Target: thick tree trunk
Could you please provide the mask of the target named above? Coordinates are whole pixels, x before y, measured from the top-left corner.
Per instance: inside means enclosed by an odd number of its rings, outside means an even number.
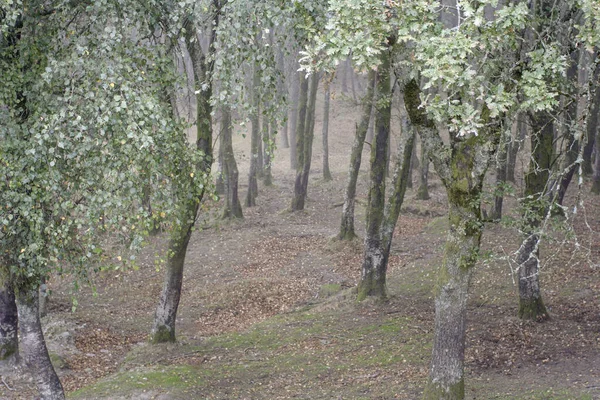
[[[21,348],[20,355],[24,363],[32,373],[36,382],[41,400],[58,400],[65,399],[64,390],[51,362],[46,346],[40,321],[39,314],[39,285],[30,283],[26,283],[16,289],[16,296],[18,312],[19,328],[19,334],[21,341]]]
[[[290,168],[296,171],[298,159],[297,150],[297,142],[298,122],[300,106],[302,103],[305,108],[306,98],[306,93],[301,93],[301,82],[304,80],[303,73],[297,72],[292,75],[291,92],[291,98],[289,114],[289,118],[290,122],[289,131],[290,159]]]
[[[0,361],[4,360],[15,361],[18,355],[18,318],[17,309],[15,301],[15,296],[12,285],[8,268],[4,266],[0,266]]]
[[[228,107],[223,107],[222,112],[222,130],[221,134],[223,138],[222,144],[223,148],[225,188],[225,203],[222,215],[222,219],[243,218],[243,215],[238,192],[238,186],[239,174],[232,144],[232,129],[231,112]]]
[[[296,176],[294,188],[294,195],[292,200],[291,209],[293,211],[303,210],[305,205],[312,152],[312,143],[314,135],[314,112],[316,96],[316,91],[318,83],[318,77],[314,74],[307,78],[301,77],[299,110],[298,113],[298,123],[296,132],[297,156],[297,161]]]
[[[263,159],[264,164],[263,167],[263,173],[262,178],[265,186],[272,186],[271,158],[271,153],[272,149],[271,142],[272,142],[269,118],[266,114],[263,116],[262,133]]]
[[[529,170],[525,177],[525,194],[523,219],[525,223],[524,229],[526,236],[519,250],[517,259],[519,282],[519,318],[542,321],[549,317],[542,299],[539,281],[539,236],[537,230],[548,211],[547,197],[550,190],[548,183],[552,166],[554,162],[554,126],[552,116],[544,112],[529,115],[532,129],[531,144],[532,152]]]
[[[371,106],[374,100],[375,87],[376,83],[376,72],[373,70],[369,70],[369,86],[366,94],[363,99],[363,106],[362,115],[360,123],[356,128],[355,140],[352,147],[350,161],[348,176],[348,182],[346,187],[341,222],[340,231],[336,237],[340,240],[353,240],[356,236],[354,228],[354,214],[356,190],[358,175],[360,170],[362,154],[364,144],[371,113]]]
[[[427,200],[431,198],[428,191],[428,183],[429,165],[430,161],[426,151],[425,144],[421,140],[421,161],[419,175],[419,186],[417,190],[416,198],[420,200]]]
[[[251,138],[250,161],[250,165],[248,179],[248,190],[246,198],[246,206],[251,207],[256,206],[256,198],[258,195],[258,186],[257,179],[260,172],[259,157],[262,159],[259,121],[259,105],[260,99],[258,91],[254,89],[253,94],[253,103],[254,109],[250,118],[251,120]],[[253,74],[253,87],[258,87],[260,84],[260,76],[258,70],[259,66],[255,64]]]
[[[386,298],[386,272],[376,268],[384,264],[384,248],[382,226],[384,219],[384,213],[386,186],[385,182],[391,119],[391,85],[390,81],[391,63],[390,46],[381,54],[381,63],[378,68],[376,89],[377,93],[377,107],[375,121],[375,134],[374,141],[371,145],[370,172],[370,185],[367,210],[367,223],[364,255],[361,272],[361,278],[358,285],[358,300],[360,301],[370,296],[382,298]]]
[[[332,176],[330,171],[329,162],[329,148],[328,143],[329,121],[330,97],[331,90],[331,86],[332,82],[326,82],[323,111],[322,141],[323,151],[323,177],[325,181],[332,181]]]

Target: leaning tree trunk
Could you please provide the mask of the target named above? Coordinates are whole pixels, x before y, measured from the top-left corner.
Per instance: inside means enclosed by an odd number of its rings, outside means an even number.
[[[258,187],[257,178],[259,174],[259,155],[261,155],[260,141],[259,114],[259,108],[260,96],[258,90],[253,90],[253,103],[254,109],[251,115],[251,138],[250,161],[250,165],[248,179],[248,190],[246,198],[246,206],[251,207],[256,206],[256,198],[258,195]],[[258,70],[259,66],[255,64],[253,72],[253,87],[256,88],[260,85],[260,76]]]
[[[416,198],[420,200],[426,200],[430,199],[428,188],[429,162],[430,164],[429,158],[427,154],[425,146],[421,139],[421,161],[419,175],[419,186],[417,190]]]
[[[338,240],[353,240],[356,236],[354,225],[354,213],[357,181],[361,163],[362,153],[371,113],[371,106],[374,100],[375,87],[376,83],[376,72],[373,70],[369,70],[369,84],[367,92],[363,99],[363,107],[361,120],[356,129],[355,139],[351,151],[350,162],[348,176],[348,182],[346,187],[341,222],[340,230],[337,236]]]
[[[243,214],[239,198],[238,187],[239,174],[232,144],[232,125],[231,110],[225,106],[222,109],[222,131],[221,129],[223,152],[223,166],[225,193],[225,202],[222,217],[224,219],[243,218]]]
[[[391,66],[391,49],[393,38],[388,38],[389,47],[382,52],[376,80],[377,100],[377,107],[375,121],[375,136],[371,147],[370,170],[370,185],[367,209],[367,222],[364,254],[361,271],[361,276],[358,286],[358,301],[362,300],[370,296],[382,298],[386,297],[386,273],[377,268],[383,255],[383,237],[382,226],[384,219],[384,213],[386,186],[385,182],[391,119],[391,82],[390,78]]]
[[[548,314],[542,299],[539,281],[539,235],[537,230],[548,212],[547,196],[549,191],[548,182],[550,175],[550,171],[554,162],[553,140],[554,136],[554,126],[551,115],[545,111],[530,115],[530,122],[532,129],[531,145],[532,151],[529,169],[525,177],[525,195],[523,219],[526,225],[523,230],[527,233],[517,255],[519,283],[519,309],[518,314],[520,318],[525,319],[541,321],[548,319]]]
[[[297,151],[298,151],[296,175],[294,190],[294,195],[292,201],[291,210],[296,211],[303,210],[305,205],[312,153],[312,144],[314,136],[314,125],[315,107],[318,82],[318,76],[314,72],[309,78],[301,77],[300,100],[298,118],[298,125],[296,135]]]
[[[331,87],[332,81],[326,82],[324,99],[323,116],[322,136],[323,156],[323,177],[325,181],[332,181],[332,176],[330,171],[329,162],[329,148],[328,143],[329,121],[330,99]]]
[[[196,122],[197,132],[196,149],[204,156],[199,165],[189,166],[196,173],[183,174],[179,177],[180,181],[175,183],[175,198],[179,200],[178,215],[170,234],[165,280],[156,312],[150,338],[150,343],[172,342],[176,340],[175,331],[176,318],[183,280],[183,271],[185,256],[200,203],[203,197],[204,191],[197,197],[192,197],[188,190],[194,183],[186,180],[210,175],[213,154],[212,149],[212,107],[210,102],[212,95],[212,84],[205,85],[207,75],[212,74],[212,63],[207,63],[197,38],[197,31],[192,28],[187,30],[186,39],[186,44],[190,54],[196,85],[200,87],[196,95],[197,106],[196,113]],[[209,53],[214,52],[214,44],[218,19],[217,12],[209,46]]]
[[[64,390],[51,362],[44,338],[41,324],[39,316],[39,285],[29,282],[16,287],[16,295],[19,325],[19,334],[21,341],[21,348],[20,355],[24,363],[31,372],[35,379],[41,400],[58,400],[65,399]]]
[[[264,164],[263,169],[263,173],[262,178],[265,186],[272,186],[272,177],[271,160],[271,156],[273,148],[272,144],[271,129],[269,118],[266,114],[263,116],[262,133],[263,159]]]
[[[16,360],[18,353],[18,317],[13,288],[10,277],[10,273],[8,268],[4,266],[0,266],[0,361],[5,360]]]

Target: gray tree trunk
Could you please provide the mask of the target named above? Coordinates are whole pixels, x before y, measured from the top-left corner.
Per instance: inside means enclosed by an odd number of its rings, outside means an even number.
[[[340,231],[336,237],[340,240],[353,240],[356,236],[354,226],[354,215],[356,191],[357,180],[361,164],[362,153],[370,117],[372,105],[374,99],[376,80],[376,72],[373,70],[369,70],[369,84],[367,92],[363,99],[363,106],[362,115],[360,123],[356,128],[355,140],[352,147],[350,161],[348,176],[348,182],[346,187],[342,212]]]
[[[288,98],[287,86],[285,83],[285,70],[284,53],[282,48],[278,48],[277,53],[277,67],[280,72],[282,79],[279,80],[277,85],[278,87],[278,91],[282,97]],[[285,118],[282,128],[278,134],[280,138],[280,141],[282,148],[289,148],[288,129],[288,118]],[[275,131],[271,132],[274,136]]]
[[[205,192],[202,192],[198,198],[192,198],[188,192],[191,183],[182,180],[194,178],[190,175],[181,175],[182,182],[175,183],[175,197],[180,202],[179,215],[170,234],[165,280],[156,312],[150,337],[150,343],[172,342],[176,340],[175,331],[176,318],[182,286],[185,255],[200,203]],[[199,89],[196,95],[196,122],[197,132],[196,149],[205,155],[199,165],[191,166],[196,172],[197,176],[210,176],[213,157],[212,146],[212,107],[210,102],[212,95],[212,84],[203,84],[210,81],[205,78],[212,73],[212,63],[207,63],[206,58],[200,46],[196,29],[192,27],[187,31],[185,39],[192,63],[196,85]],[[208,48],[209,54],[214,51],[214,44],[219,13],[216,14]]]
[[[370,296],[381,298],[386,298],[386,273],[376,267],[384,264],[384,247],[382,227],[384,220],[384,213],[386,186],[385,182],[391,119],[391,49],[393,38],[388,38],[389,47],[382,52],[376,80],[377,100],[377,107],[375,119],[375,134],[374,141],[371,145],[370,170],[370,185],[367,209],[367,221],[364,256],[361,271],[361,276],[358,286],[358,301],[362,300]]]
[[[588,176],[593,174],[594,170],[592,164],[592,159],[594,146],[597,145],[596,134],[599,128],[600,110],[600,87],[596,87],[595,94],[593,102],[587,122],[587,142],[584,148],[583,155],[583,164],[582,162],[583,173]],[[599,76],[595,79],[600,79],[600,73],[598,73]],[[597,70],[600,72],[600,68]]]
[[[46,346],[39,316],[39,285],[28,283],[18,287],[16,290],[16,295],[19,325],[19,334],[21,341],[21,348],[20,355],[24,363],[32,373],[36,382],[39,394],[41,400],[57,400],[66,399],[63,388],[51,362]]]
[[[421,161],[419,173],[419,186],[417,190],[416,198],[420,200],[428,200],[430,197],[428,189],[428,185],[429,163],[430,163],[429,158],[426,152],[426,147],[421,139]]]
[[[340,64],[341,74],[341,78],[342,94],[347,94],[348,92],[347,82],[348,68],[349,61],[347,59]]]
[[[303,72],[299,72],[300,76],[300,95],[298,109],[298,122],[296,132],[296,145],[297,151],[296,172],[296,176],[294,188],[294,194],[291,206],[291,211],[298,211],[304,209],[310,164],[310,159],[307,163],[306,157],[310,155],[307,152],[307,144],[310,138],[310,99],[313,95],[312,89],[315,83],[314,78],[314,74],[308,79],[305,77]],[[311,90],[309,95],[309,80]],[[310,143],[312,147],[312,139]],[[314,94],[316,97],[316,90]]]
[[[508,147],[510,143],[510,135],[507,140],[504,140],[500,143],[499,150],[496,162],[496,184],[494,202],[490,217],[494,221],[499,221],[502,217],[502,212],[504,195],[503,192],[503,187],[506,181],[506,176],[508,151]]]
[[[525,194],[523,219],[526,225],[523,230],[527,233],[517,255],[519,283],[519,309],[518,314],[520,318],[525,319],[541,321],[548,319],[548,314],[542,299],[539,281],[539,236],[537,230],[548,211],[547,197],[550,190],[548,186],[551,168],[555,161],[553,141],[554,137],[554,126],[552,116],[544,111],[530,115],[530,124],[532,128],[531,144],[532,152],[529,170],[525,177]]]
[[[518,153],[521,147],[521,144],[524,140],[527,134],[526,116],[518,114],[517,119],[517,131],[516,133],[517,137],[512,139],[509,145],[508,156],[506,171],[506,179],[507,181],[515,183],[515,171],[517,160]]]
[[[221,130],[219,138],[219,148],[217,160],[217,170],[216,177],[215,190],[219,195],[223,195],[225,192],[225,182],[224,171],[223,148],[223,133]]]
[[[597,129],[596,133],[595,160],[594,173],[593,178],[593,182],[591,192],[595,194],[600,194],[600,129]]]
[[[222,107],[222,125],[221,134],[223,138],[222,144],[223,148],[224,169],[225,203],[222,215],[223,219],[243,218],[243,215],[238,192],[238,186],[239,174],[232,144],[232,125],[231,110],[227,107]]]
[[[262,154],[260,144],[259,109],[260,96],[258,90],[253,90],[253,105],[254,109],[250,118],[251,120],[251,138],[250,161],[250,165],[248,179],[248,190],[246,198],[246,206],[251,207],[256,206],[256,198],[258,195],[258,185],[257,180],[261,167],[259,164],[259,155],[262,160]],[[253,87],[258,87],[260,84],[259,66],[255,63],[253,71]]]
[[[289,129],[290,159],[290,167],[292,170],[296,170],[298,161],[297,148],[297,136],[299,120],[299,110],[303,100],[305,108],[305,99],[306,93],[301,93],[302,72],[297,72],[292,74],[291,91],[291,98],[289,114],[290,125]]]
[[[323,177],[325,181],[332,181],[332,176],[330,171],[329,162],[329,147],[328,143],[329,121],[330,98],[331,92],[331,86],[332,82],[326,82],[323,111],[322,141],[323,151]]]
[[[12,363],[18,357],[18,318],[17,309],[15,301],[15,297],[9,271],[7,267],[0,265],[0,361],[7,360]]]
[[[262,133],[263,159],[264,162],[262,179],[265,186],[272,186],[272,175],[271,162],[272,142],[272,133],[269,118],[266,114],[263,116]]]

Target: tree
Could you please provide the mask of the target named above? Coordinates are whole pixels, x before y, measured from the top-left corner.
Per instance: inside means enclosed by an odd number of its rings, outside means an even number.
[[[326,181],[331,181],[332,178],[329,166],[329,147],[328,143],[329,123],[329,108],[330,110],[331,85],[332,77],[328,77],[325,81],[325,89],[323,111],[322,141],[323,153],[322,159],[323,161],[323,165],[322,169],[323,175],[323,179]]]
[[[232,139],[232,125],[231,110],[226,106],[222,106],[221,134],[223,138],[222,144],[223,148],[223,163],[224,189],[225,202],[222,216],[224,219],[239,218],[243,218],[243,215],[238,193],[238,181],[239,175],[233,150]]]
[[[4,80],[0,93],[0,202],[7,207],[0,209],[0,263],[9,274],[17,304],[21,344],[20,355],[35,377],[41,399],[64,399],[63,389],[50,361],[44,340],[38,312],[39,288],[42,279],[54,273],[69,274],[76,280],[85,282],[103,264],[110,264],[109,255],[105,254],[98,239],[108,229],[114,230],[113,238],[133,249],[139,246],[143,237],[150,229],[152,219],[144,206],[144,188],[149,183],[166,196],[158,198],[155,206],[166,214],[172,210],[170,200],[171,177],[177,160],[187,160],[183,127],[164,112],[163,89],[176,83],[172,62],[166,57],[167,49],[154,35],[154,24],[137,4],[130,2],[118,5],[110,2],[65,2],[52,6],[46,2],[10,1],[0,7],[0,70]],[[130,24],[132,20],[137,21],[135,35]],[[120,255],[114,262],[124,262]]]

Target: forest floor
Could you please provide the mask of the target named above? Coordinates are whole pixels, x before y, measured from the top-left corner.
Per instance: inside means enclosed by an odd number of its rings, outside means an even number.
[[[333,181],[326,182],[321,178],[320,113],[317,118],[313,164],[306,211],[289,213],[294,174],[289,168],[289,149],[278,149],[273,171],[274,186],[260,188],[257,208],[244,208],[244,221],[225,222],[212,217],[219,204],[208,204],[199,230],[194,233],[187,256],[183,293],[177,321],[178,343],[154,346],[146,342],[164,277],[159,261],[165,245],[165,234],[155,237],[139,257],[137,269],[106,271],[95,277],[96,295],[86,288],[79,291],[77,309],[72,313],[71,287],[66,279],[50,281],[49,313],[44,322],[49,349],[67,393],[71,399],[418,399],[428,377],[434,317],[433,291],[437,266],[441,264],[446,228],[445,194],[438,180],[432,176],[429,201],[415,200],[415,191],[409,189],[394,238],[388,274],[389,301],[356,303],[354,289],[360,274],[362,239],[347,244],[333,240],[339,225],[349,155],[358,109],[343,98],[333,101],[330,146]],[[523,322],[517,318],[518,295],[508,257],[519,248],[519,236],[515,229],[493,224],[486,225],[481,258],[473,278],[468,314],[466,362],[467,399],[600,399],[600,200],[583,187],[584,210],[581,206],[573,219],[556,218],[556,227],[574,226],[574,238],[557,228],[541,244],[541,285],[551,319],[545,323]],[[4,373],[0,387],[0,399],[31,399],[35,393],[32,379]],[[365,146],[356,214],[357,232],[362,237],[367,193],[368,145]],[[238,135],[235,140],[242,194],[246,194],[247,140]],[[577,188],[573,183],[567,201],[571,207],[576,201]],[[507,199],[507,215],[515,215],[515,200]]]

